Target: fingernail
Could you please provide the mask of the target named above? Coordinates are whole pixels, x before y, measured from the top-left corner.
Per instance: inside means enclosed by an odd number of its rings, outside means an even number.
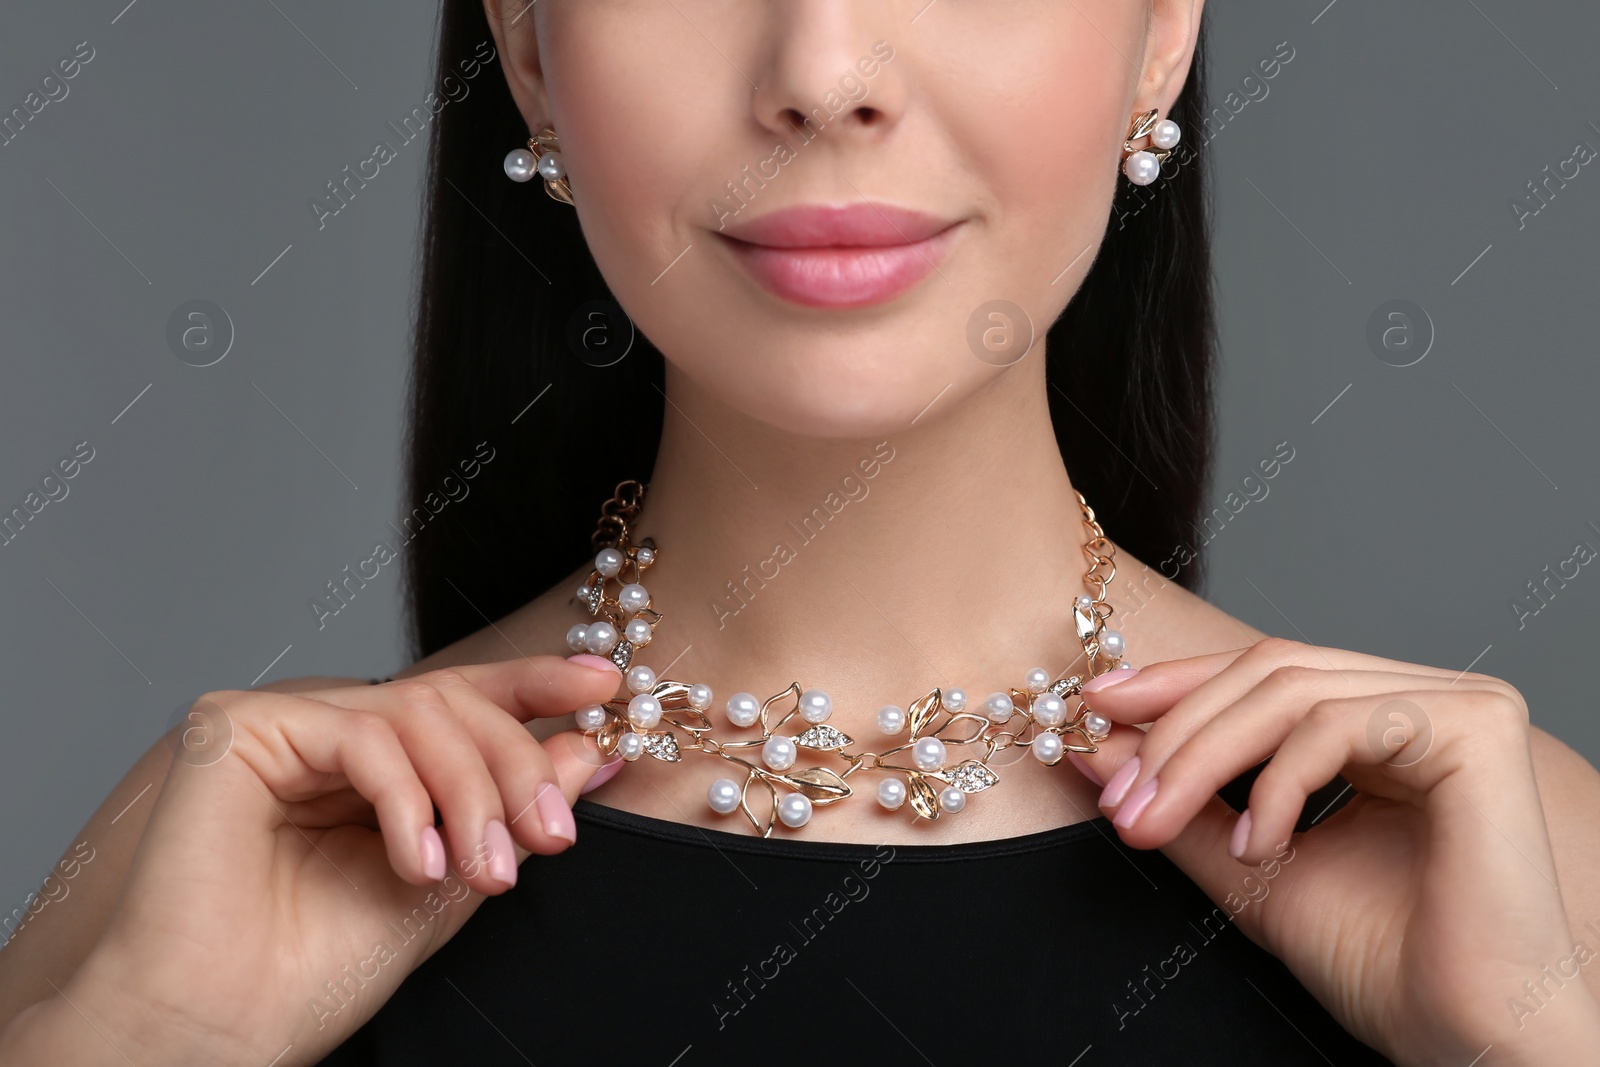
[[[1159,778],[1152,778],[1132,794],[1128,798],[1113,821],[1114,825],[1123,828],[1130,828],[1157,792]]]
[[[1117,668],[1099,675],[1084,683],[1080,688],[1080,693],[1096,693],[1133,677],[1139,673],[1139,668]]]
[[[426,826],[421,835],[421,857],[425,876],[436,881],[444,877],[446,870],[446,858],[444,846],[440,835],[435,826]]]
[[[505,824],[500,819],[492,819],[485,828],[485,840],[490,850],[490,856],[488,862],[488,873],[491,878],[504,884],[509,887],[515,885],[517,866],[513,841]]]
[[[566,657],[569,662],[616,675],[620,675],[620,669],[607,658],[591,654],[583,653]]]
[[[1104,787],[1105,783],[1095,771],[1076,753],[1069,751],[1065,753],[1067,760],[1087,778],[1096,785]]]
[[[1248,807],[1239,818],[1232,832],[1229,847],[1229,853],[1234,859],[1239,859],[1244,852],[1248,839],[1252,822],[1251,813]]]
[[[580,795],[596,788],[608,781],[618,773],[626,761],[620,757],[617,757],[597,770],[580,790]]]
[[[535,800],[543,826],[547,834],[565,840],[569,843],[575,843],[576,831],[574,818],[560,790],[552,783],[546,782],[536,794]]]
[[[1139,771],[1140,757],[1134,756],[1117,771],[1106,785],[1098,802],[1101,808],[1111,807],[1119,804]]]

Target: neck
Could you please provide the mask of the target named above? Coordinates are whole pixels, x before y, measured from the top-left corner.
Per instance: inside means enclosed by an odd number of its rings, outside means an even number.
[[[905,705],[935,686],[963,688],[973,700],[1021,683],[1027,669],[1041,665],[1055,675],[1083,668],[1069,607],[1084,588],[1086,526],[1052,429],[1040,345],[1035,353],[948,411],[935,402],[911,427],[886,436],[826,439],[789,434],[739,414],[668,367],[668,397],[662,442],[635,537],[653,536],[662,557],[645,575],[655,609],[666,615],[646,661],[662,676],[710,683],[721,699],[743,689],[765,699],[795,682],[830,693],[841,729],[866,729],[878,706]]]

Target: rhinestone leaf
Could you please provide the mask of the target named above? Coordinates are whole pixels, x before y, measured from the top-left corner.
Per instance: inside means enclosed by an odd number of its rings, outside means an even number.
[[[853,739],[830,725],[820,724],[810,727],[796,738],[796,744],[800,747],[820,751],[832,751],[845,748],[853,743]]]
[[[630,664],[634,648],[633,644],[625,639],[620,639],[613,648],[609,656],[610,660],[617,665],[619,669],[626,670]]]
[[[681,752],[675,737],[671,732],[651,732],[643,734],[645,751],[654,757],[666,762],[679,762],[681,758]]]
[[[604,595],[603,587],[605,579],[597,574],[589,586],[590,590],[586,605],[591,615],[597,615]]]
[[[1082,679],[1075,675],[1068,678],[1059,679],[1050,685],[1049,691],[1063,697],[1076,694],[1081,687]]]
[[[999,781],[998,776],[980,761],[968,760],[944,772],[944,776],[950,783],[968,794],[978,793],[991,787]]]

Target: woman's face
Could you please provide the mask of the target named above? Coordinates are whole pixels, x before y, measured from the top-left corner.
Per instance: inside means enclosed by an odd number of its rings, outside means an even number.
[[[1087,273],[1106,228],[1130,120],[1151,107],[1166,115],[1188,70],[1203,0],[537,0],[486,0],[508,82],[532,133],[549,124],[557,131],[584,235],[617,300],[668,360],[704,394],[762,422],[805,436],[858,437],[893,433],[960,400],[1000,373],[1042,361],[1042,336]]]

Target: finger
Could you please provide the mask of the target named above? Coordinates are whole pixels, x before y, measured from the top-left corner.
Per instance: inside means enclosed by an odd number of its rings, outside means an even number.
[[[576,842],[576,826],[568,803],[562,795],[551,759],[526,728],[453,669],[445,669],[420,676],[442,694],[476,745],[500,796],[502,810],[507,813],[506,826],[515,841],[531,853],[553,855]]]
[[[623,675],[609,660],[585,654],[566,657],[540,655],[489,663],[467,664],[447,668],[519,721],[564,715],[585,704],[604,702],[616,696]],[[332,688],[303,694],[338,706],[377,710],[388,702],[394,687],[419,679],[425,680],[436,671],[425,671],[377,685]]]
[[[394,682],[391,698],[400,704],[384,711],[443,820],[445,842],[454,867],[472,888],[491,896],[502,892],[515,884],[517,859],[498,788],[482,753],[443,691],[418,677]]]
[[[1149,729],[1139,745],[1137,770],[1102,794],[1102,807],[1116,812],[1113,821],[1128,844],[1142,848],[1159,847],[1174,838],[1196,811],[1230,781],[1274,753],[1315,706],[1328,704],[1326,696],[1331,690],[1366,702],[1361,705],[1376,713],[1383,701],[1370,698],[1404,699],[1403,691],[1437,684],[1434,679],[1385,671],[1346,671],[1337,676],[1308,666],[1277,669],[1237,700],[1215,711],[1203,705],[1185,710],[1183,706],[1202,697],[1199,689]],[[1322,780],[1311,785],[1307,793],[1332,781],[1339,769],[1337,765]],[[1389,724],[1380,718],[1372,720],[1380,739]],[[1479,683],[1465,683],[1455,691],[1463,695],[1478,688]],[[1372,734],[1367,719],[1356,725]]]
[[[1537,794],[1527,760],[1526,721],[1499,692],[1487,686],[1470,689],[1414,690],[1330,699],[1319,702],[1294,727],[1253,784],[1246,813],[1251,818],[1235,843],[1244,863],[1260,853],[1263,842],[1288,835],[1311,792],[1346,769],[1365,791],[1420,806],[1443,780],[1470,766],[1475,779],[1488,785],[1478,790],[1497,799],[1496,827],[1485,826],[1483,813],[1456,787],[1441,790],[1441,809],[1457,809],[1476,830],[1515,835],[1542,834]],[[1397,747],[1373,744],[1367,725],[1394,701],[1404,701],[1421,716],[1417,728]],[[1531,816],[1523,825],[1512,821],[1517,810]],[[1471,759],[1462,758],[1463,748],[1482,749]]]
[[[265,829],[277,829],[294,818],[287,812],[331,794],[357,792],[370,805],[382,834],[390,865],[403,880],[418,885],[433,883],[444,876],[443,849],[433,828],[433,805],[412,761],[388,722],[376,714],[342,709],[332,713],[326,705],[301,697],[250,692],[225,692],[201,698],[225,708],[230,725],[231,754],[240,758],[222,766],[244,765],[262,784],[241,792],[241,810],[262,821]],[[229,819],[230,799],[217,797],[205,809]],[[215,772],[207,765],[187,777],[192,780]],[[260,788],[264,786],[270,803],[261,804]],[[233,815],[234,832],[238,832],[239,815]],[[175,784],[188,784],[182,775]]]
[[[1133,671],[1109,671],[1086,683],[1081,696],[1096,712],[1117,723],[1148,723],[1162,717],[1186,698],[1205,689],[1207,698],[1218,704],[1235,698],[1280,667],[1306,666],[1342,673],[1352,671],[1391,671],[1433,678],[1484,678],[1333,648],[1326,648],[1278,638],[1268,638],[1247,647],[1190,658],[1158,662]]]

